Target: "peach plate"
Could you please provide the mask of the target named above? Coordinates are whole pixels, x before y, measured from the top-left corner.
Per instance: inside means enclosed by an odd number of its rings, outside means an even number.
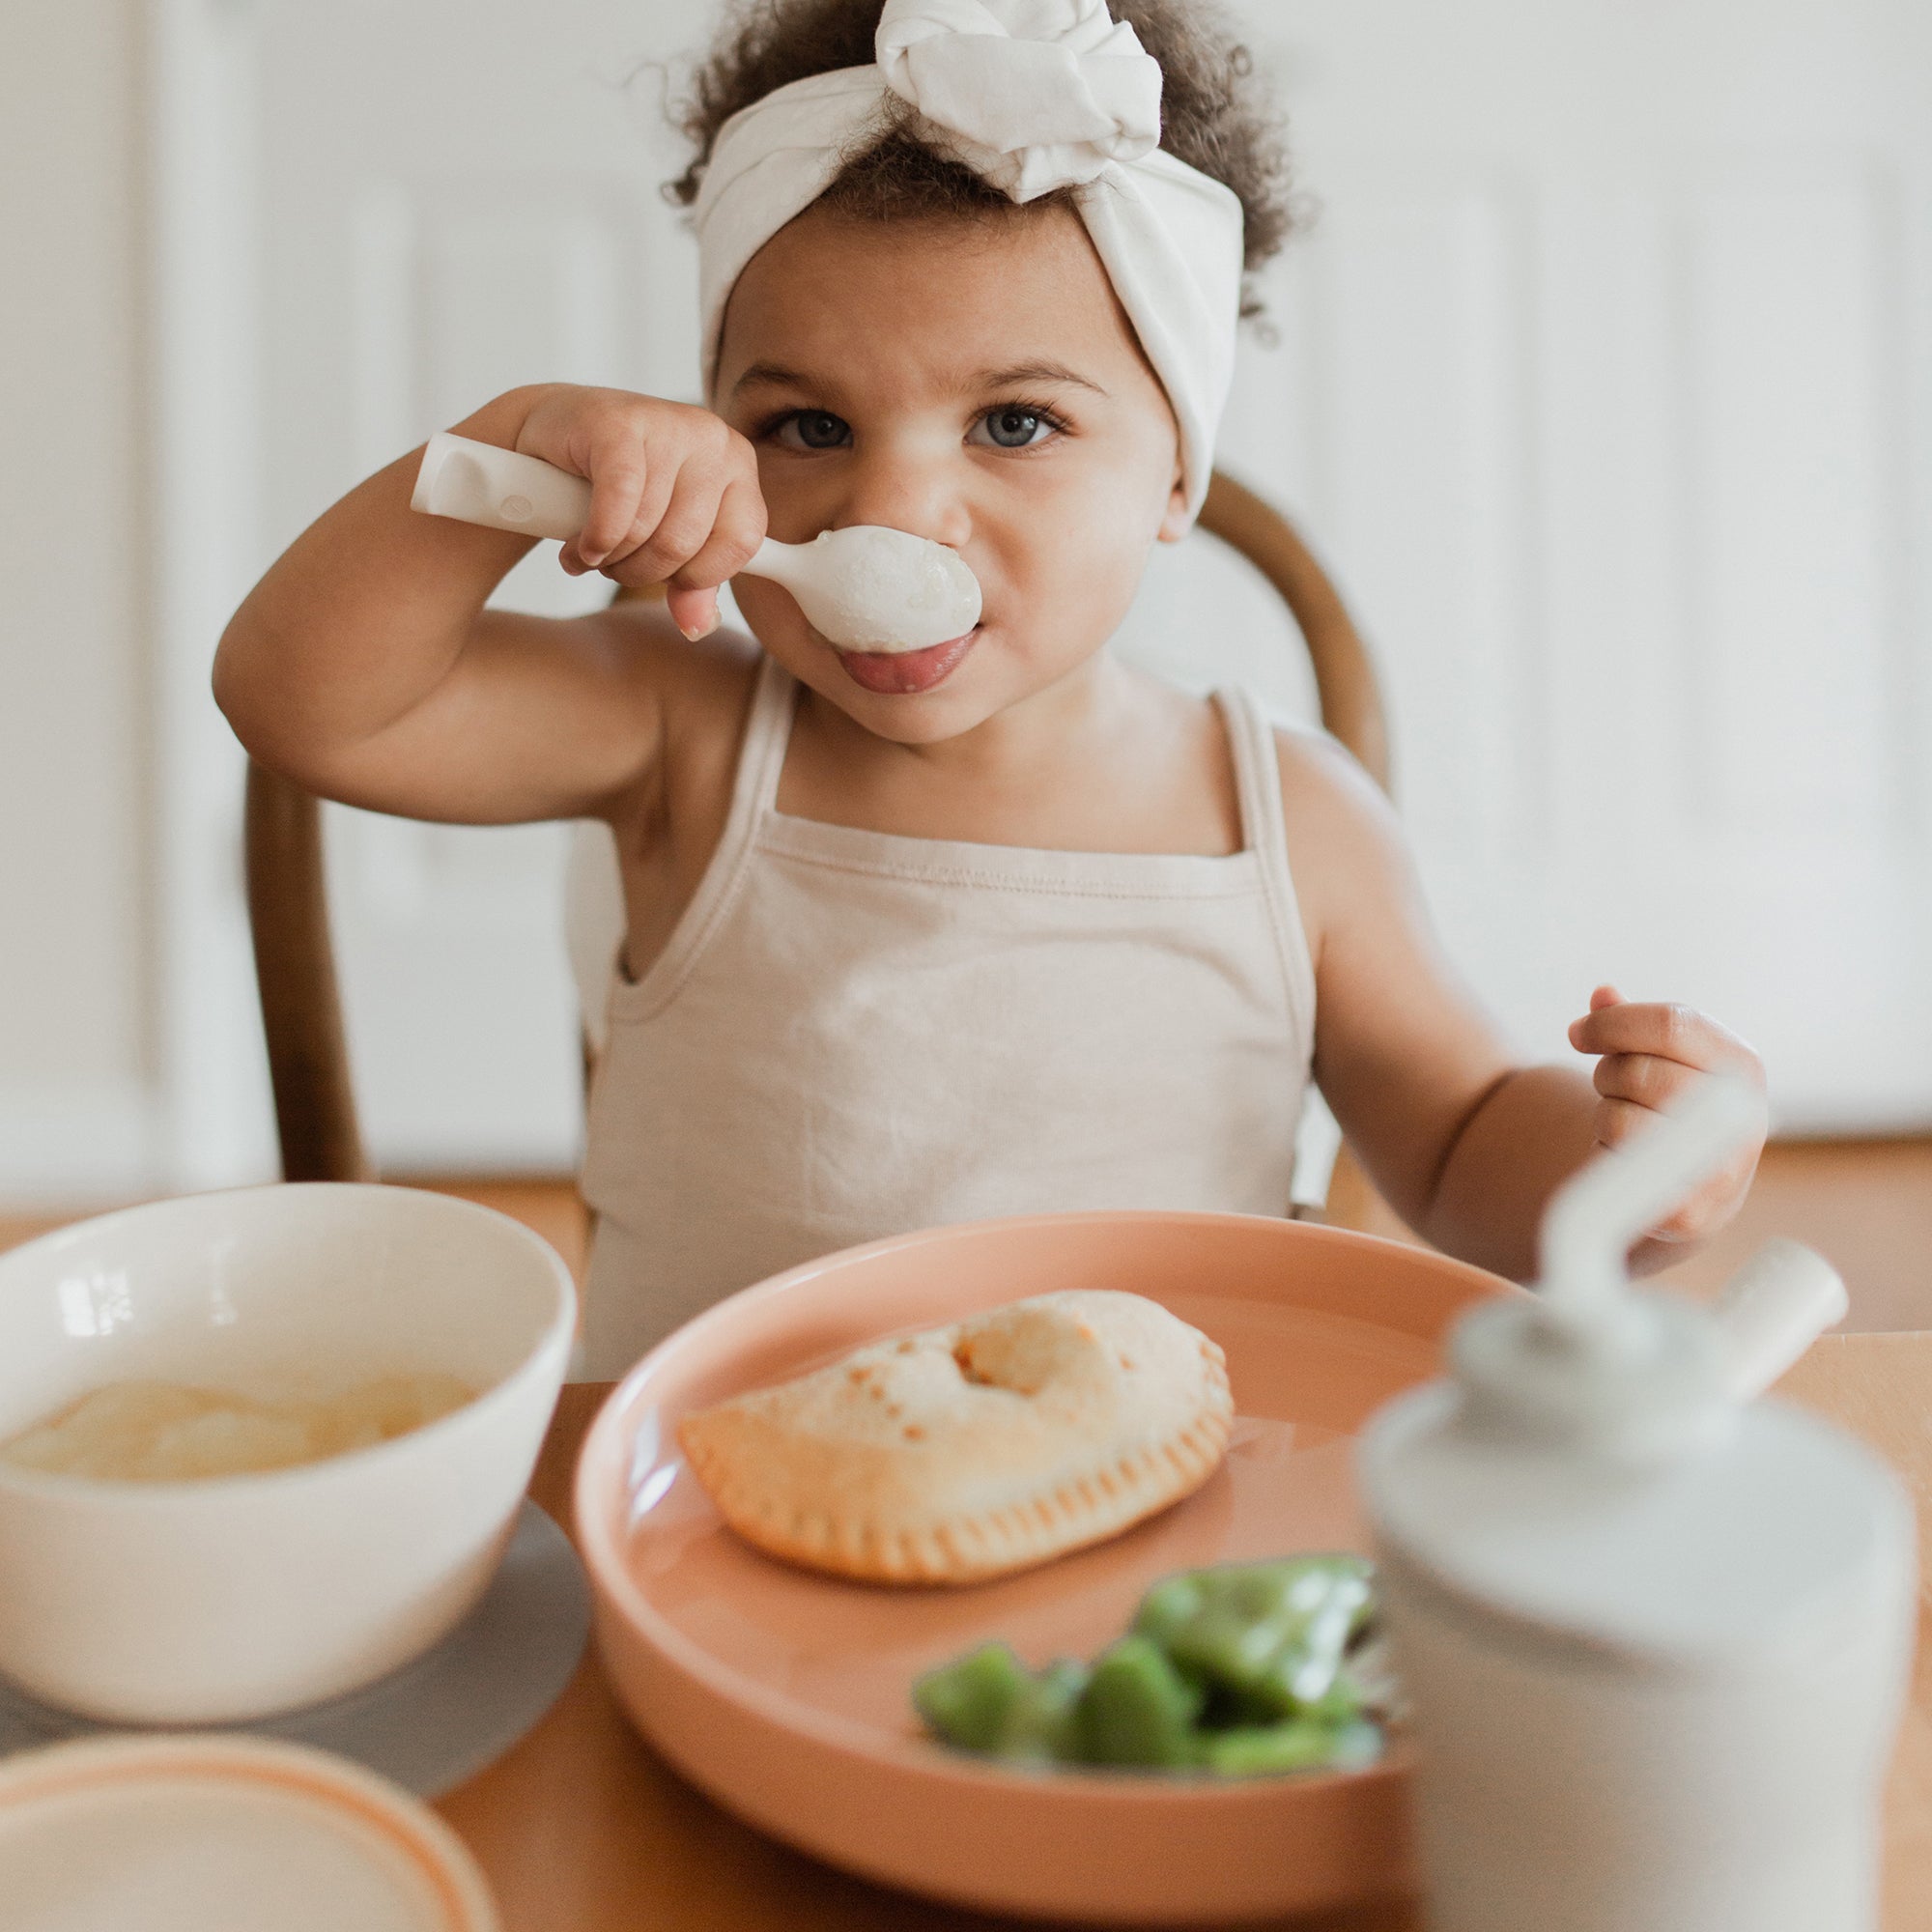
[[[1120,1634],[1151,1582],[1182,1568],[1299,1551],[1368,1547],[1351,1476],[1352,1434],[1385,1399],[1435,1373],[1443,1329],[1468,1303],[1516,1290],[1480,1270],[1385,1240],[1258,1216],[1092,1212],[974,1224],[892,1239],[817,1261],[733,1296],[689,1323],[636,1366],[597,1415],[579,1464],[575,1500],[603,1656],[627,1711],[648,1739],[693,1781],[759,1829],[863,1876],[981,1909],[1149,1925],[1307,1911],[1409,1888],[1404,1752],[1364,1773],[1236,1782],[1086,1773],[1025,1774],[979,1764],[924,1740],[907,1699],[915,1676],[993,1636],[1008,1639],[1028,1662],[1096,1652]],[[1148,1294],[1209,1334],[1226,1350],[1238,1418],[1226,1466],[1190,1499],[1112,1541],[1018,1576],[962,1589],[875,1588],[792,1568],[758,1553],[728,1532],[676,1451],[675,1423],[689,1409],[787,1378],[880,1337],[948,1321],[1029,1294],[1088,1286]]]

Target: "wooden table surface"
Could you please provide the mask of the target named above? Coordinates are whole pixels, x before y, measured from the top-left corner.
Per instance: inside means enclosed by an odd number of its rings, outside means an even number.
[[[616,1703],[592,1647],[555,1707],[508,1755],[442,1799],[437,1807],[475,1852],[496,1889],[507,1932],[992,1932],[1020,1922],[938,1906],[849,1878],[755,1833],[683,1782],[638,1737]],[[1932,1550],[1932,1334],[1834,1336],[1818,1344],[1779,1389],[1866,1437],[1903,1472],[1918,1502],[1922,1547]],[[1922,1588],[1913,1703],[1905,1723],[1888,1795],[1885,1932],[1932,1932],[1932,1598]],[[569,1485],[578,1446],[609,1385],[583,1384],[566,1387],[529,1492],[560,1523],[570,1524]],[[1413,1903],[1389,1905],[1293,1920],[1293,1932],[1419,1932],[1422,1918]]]

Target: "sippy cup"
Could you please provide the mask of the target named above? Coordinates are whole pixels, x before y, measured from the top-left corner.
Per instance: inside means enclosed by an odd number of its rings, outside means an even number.
[[[1359,1462],[1377,1544],[1387,1626],[1418,1744],[1418,1825],[1432,1932],[1876,1932],[1881,1786],[1906,1687],[1915,1607],[1914,1519],[1907,1495],[1887,1466],[1854,1439],[1793,1406],[1753,1399],[1843,1308],[1843,1289],[1821,1259],[1787,1241],[1760,1253],[1711,1314],[1676,1297],[1632,1291],[1623,1264],[1630,1243],[1738,1142],[1757,1104],[1737,1082],[1714,1079],[1642,1140],[1594,1162],[1557,1195],[1544,1219],[1542,1293],[1485,1305],[1454,1330],[1451,1378],[1399,1398],[1370,1423]]]

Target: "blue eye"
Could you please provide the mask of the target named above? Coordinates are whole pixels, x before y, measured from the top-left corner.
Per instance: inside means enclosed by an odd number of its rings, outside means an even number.
[[[819,411],[801,411],[788,415],[777,428],[777,440],[788,447],[814,450],[826,450],[844,446],[851,439],[850,427],[844,420],[830,412]]]
[[[1041,411],[1017,405],[1007,405],[988,411],[975,426],[976,430],[984,430],[984,441],[1003,448],[1024,448],[1039,440],[1057,427]]]

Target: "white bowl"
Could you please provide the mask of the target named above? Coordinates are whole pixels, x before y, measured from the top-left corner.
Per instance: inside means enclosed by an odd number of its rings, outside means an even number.
[[[323,1700],[369,1683],[433,1644],[469,1609],[492,1577],[554,1405],[574,1326],[575,1295],[566,1266],[543,1240],[508,1218],[469,1203],[411,1188],[317,1184],[271,1186],[168,1201],[90,1220],[0,1257],[0,1441],[106,1382],[151,1378],[267,1395],[331,1394],[367,1378],[409,1371],[451,1373],[482,1393],[450,1415],[383,1444],[291,1469],[189,1482],[118,1482],[34,1472],[0,1462],[0,1673],[43,1701],[113,1722],[233,1722]]]

